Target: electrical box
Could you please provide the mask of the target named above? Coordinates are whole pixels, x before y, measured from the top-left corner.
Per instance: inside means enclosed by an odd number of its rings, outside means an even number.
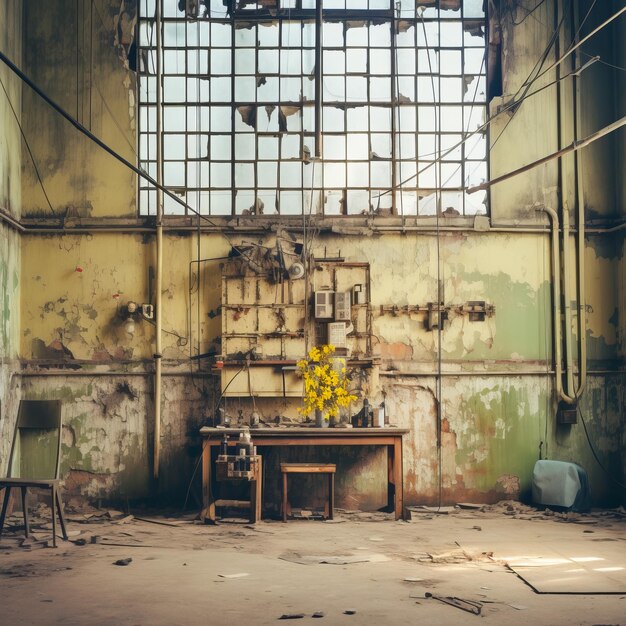
[[[315,319],[333,319],[333,302],[335,293],[331,291],[315,291]]]
[[[361,284],[355,284],[353,288],[354,298],[354,304],[366,304],[366,297],[365,286]]]
[[[347,335],[346,331],[347,327],[345,322],[332,322],[327,325],[327,343],[332,345],[336,348],[347,348]]]
[[[335,295],[335,304],[334,317],[335,321],[345,321],[349,322],[351,319],[351,292],[337,292]]]

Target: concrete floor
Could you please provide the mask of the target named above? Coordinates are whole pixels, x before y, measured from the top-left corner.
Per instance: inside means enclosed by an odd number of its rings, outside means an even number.
[[[462,624],[478,621],[493,624],[626,624],[626,516],[622,510],[579,516],[544,515],[521,505],[504,503],[478,511],[456,510],[442,516],[423,511],[412,515],[411,521],[393,521],[387,515],[339,512],[334,521],[266,521],[253,525],[232,521],[213,526],[200,525],[188,517],[145,516],[152,521],[93,511],[69,514],[70,542],[59,541],[59,548],[39,548],[51,534],[44,524],[35,529],[35,540],[22,543],[23,535],[17,530],[5,534],[0,542],[0,624],[127,625],[274,624],[285,614],[304,614],[297,624]],[[613,587],[623,585],[624,594],[538,594],[505,565],[512,556],[544,557],[556,554],[601,563],[611,561],[610,574]],[[424,595],[452,596],[480,603],[478,616]],[[114,565],[115,560],[133,558],[127,566]],[[583,585],[597,573],[582,573]],[[312,618],[315,612],[323,612],[323,618]]]

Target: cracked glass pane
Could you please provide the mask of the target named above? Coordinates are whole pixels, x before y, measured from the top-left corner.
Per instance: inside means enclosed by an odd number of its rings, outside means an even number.
[[[275,215],[295,215],[303,211],[333,215],[412,215],[449,208],[469,215],[485,211],[484,197],[469,201],[459,189],[468,182],[486,177],[486,133],[471,134],[486,120],[485,22],[481,0],[397,0],[326,0],[320,51],[322,76],[316,72],[315,0],[293,0],[272,3],[240,0],[231,16],[222,0],[202,2],[198,19],[189,19],[176,2],[164,3],[162,66],[162,129],[156,130],[156,60],[153,0],[139,0],[140,14],[138,22],[139,89],[138,144],[141,165],[156,175],[156,144],[163,141],[163,176],[182,194],[189,206],[208,215]],[[154,199],[146,183],[140,181],[141,212],[154,213]],[[174,214],[184,214],[187,209],[175,200],[166,206]],[[418,184],[421,190],[440,188],[437,193],[410,191]],[[359,11],[358,19],[335,10]],[[391,193],[392,175],[397,188]]]

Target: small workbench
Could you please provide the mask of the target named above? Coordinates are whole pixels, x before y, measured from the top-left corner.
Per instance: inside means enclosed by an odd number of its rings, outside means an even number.
[[[403,515],[403,471],[402,438],[409,430],[390,427],[384,428],[350,428],[269,427],[249,429],[253,443],[259,448],[269,447],[318,446],[384,446],[387,450],[388,510],[395,513],[395,519],[401,519]],[[202,452],[202,470],[203,504],[201,519],[205,521],[215,521],[215,503],[212,497],[211,485],[213,469],[212,450],[220,445],[225,434],[230,438],[229,445],[236,446],[238,435],[245,428],[226,428],[202,427],[199,432],[203,439]]]

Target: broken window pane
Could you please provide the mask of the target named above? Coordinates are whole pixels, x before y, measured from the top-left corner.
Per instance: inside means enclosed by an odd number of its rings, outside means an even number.
[[[141,166],[156,174],[156,144],[163,140],[163,174],[177,190],[189,189],[184,198],[192,207],[208,215],[273,215],[279,204],[281,215],[296,215],[303,211],[336,215],[383,214],[413,215],[448,207],[469,214],[485,210],[484,197],[470,201],[456,188],[486,177],[486,134],[472,134],[486,119],[485,23],[482,0],[326,0],[321,45],[323,75],[319,84],[315,66],[316,50],[315,0],[284,0],[279,2],[237,2],[235,15],[221,0],[202,0],[199,19],[189,19],[175,1],[164,3],[162,66],[162,135],[156,133],[156,43],[153,25],[154,0],[140,0],[138,27],[139,59],[139,118],[138,141]],[[140,202],[149,204],[141,212],[154,212],[154,202],[146,184],[140,183]],[[172,200],[167,210],[181,215],[186,209]],[[336,9],[361,12],[357,19],[346,19],[346,13],[333,13]],[[409,189],[418,185],[422,190],[440,188],[437,193],[421,191],[419,197]],[[404,188],[391,193],[390,186],[404,183]],[[441,154],[442,161],[429,166]]]
[[[381,24],[371,24],[369,28],[369,43],[371,47],[384,48],[389,48],[391,45],[391,31],[389,23],[385,23]],[[376,51],[372,54],[377,55],[379,51]]]
[[[279,27],[277,23],[271,22],[260,22],[258,28],[257,34],[259,47],[264,48],[277,48],[279,44]]]

